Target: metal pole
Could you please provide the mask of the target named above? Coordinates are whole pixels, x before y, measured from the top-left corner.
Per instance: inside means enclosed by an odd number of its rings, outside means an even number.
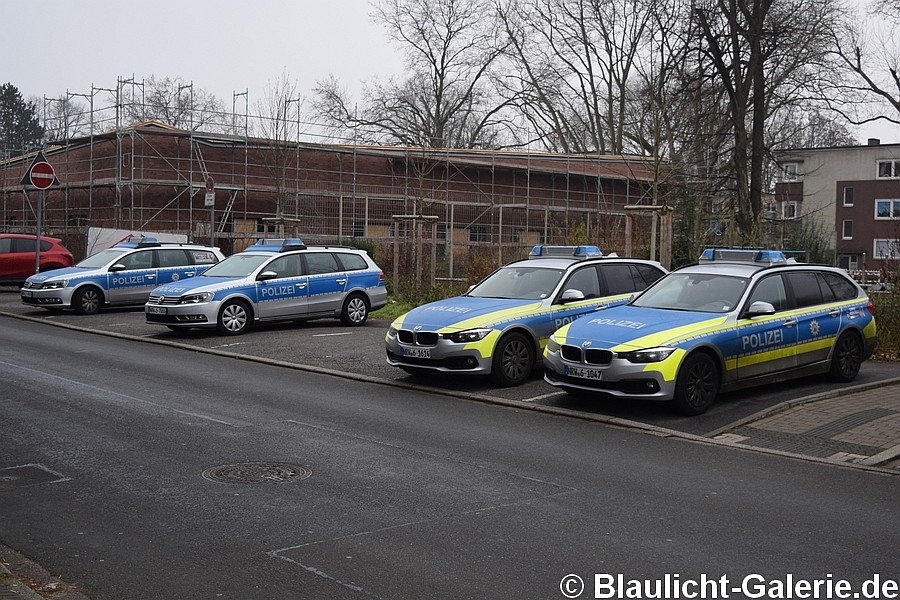
[[[40,273],[40,244],[42,221],[42,215],[45,196],[45,191],[41,190],[39,194],[36,219],[35,248],[35,274]]]

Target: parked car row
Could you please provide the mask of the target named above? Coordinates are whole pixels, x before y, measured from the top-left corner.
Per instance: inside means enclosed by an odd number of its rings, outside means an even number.
[[[706,411],[721,391],[825,372],[835,381],[851,381],[874,350],[877,338],[873,306],[863,289],[842,269],[796,263],[777,251],[706,250],[699,263],[670,272],[654,261],[605,255],[595,246],[538,246],[524,259],[502,266],[462,295],[422,305],[392,321],[385,335],[386,362],[416,376],[444,373],[488,376],[499,386],[521,385],[541,366],[546,383],[572,393],[600,393],[619,397],[669,401],[681,413],[695,415]],[[55,310],[70,308],[81,314],[93,314],[105,306],[144,303],[146,321],[173,329],[214,329],[225,335],[238,335],[260,322],[334,318],[351,327],[366,324],[369,314],[388,303],[384,273],[365,251],[340,246],[307,246],[298,239],[261,240],[244,251],[225,258],[217,247],[140,240],[115,245],[72,266],[30,276],[20,291],[23,303]]]

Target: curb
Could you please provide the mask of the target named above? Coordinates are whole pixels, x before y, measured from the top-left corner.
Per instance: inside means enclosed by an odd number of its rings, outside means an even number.
[[[69,584],[52,575],[38,564],[5,545],[0,544],[0,598],[19,600],[89,600],[89,598]],[[40,593],[22,581],[27,579],[39,588],[44,594]],[[8,566],[14,569],[14,574]]]

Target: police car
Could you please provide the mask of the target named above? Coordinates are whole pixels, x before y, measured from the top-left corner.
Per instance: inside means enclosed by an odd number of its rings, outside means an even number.
[[[50,309],[73,308],[78,314],[93,314],[106,306],[144,304],[152,289],[159,285],[194,277],[225,257],[218,248],[200,245],[171,243],[162,243],[151,237],[143,237],[136,240],[118,243],[113,247],[94,254],[73,266],[33,275],[27,279],[20,292],[22,303]]]
[[[388,363],[415,375],[438,371],[490,375],[496,384],[503,386],[518,386],[528,378],[551,332],[576,318],[606,307],[626,302],[634,292],[642,290],[666,273],[659,263],[647,260],[604,257],[597,246],[534,246],[528,258],[511,263],[494,272],[463,295],[423,305],[396,319],[390,326],[385,339]]]
[[[705,250],[699,264],[675,270],[627,304],[583,318],[559,329],[551,336],[544,353],[545,380],[552,385],[571,391],[595,391],[621,397],[672,401],[677,411],[694,416],[707,410],[720,391],[783,380],[799,376],[825,373],[838,383],[854,380],[862,362],[872,355],[877,340],[873,306],[863,289],[839,268],[793,263],[779,251]]]
[[[189,328],[215,328],[223,335],[243,334],[254,322],[338,317],[345,325],[358,326],[366,322],[369,312],[385,306],[387,299],[384,274],[365,251],[343,247],[307,247],[298,237],[272,240],[259,240],[244,251],[229,257],[208,270],[202,276],[189,281],[175,282],[155,288],[145,306],[145,315],[148,323],[165,325],[174,330]]]

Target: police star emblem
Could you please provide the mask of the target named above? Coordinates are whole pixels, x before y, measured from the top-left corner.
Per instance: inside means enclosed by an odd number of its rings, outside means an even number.
[[[813,320],[810,325],[810,329],[813,336],[818,336],[820,330],[820,326],[816,320]]]

